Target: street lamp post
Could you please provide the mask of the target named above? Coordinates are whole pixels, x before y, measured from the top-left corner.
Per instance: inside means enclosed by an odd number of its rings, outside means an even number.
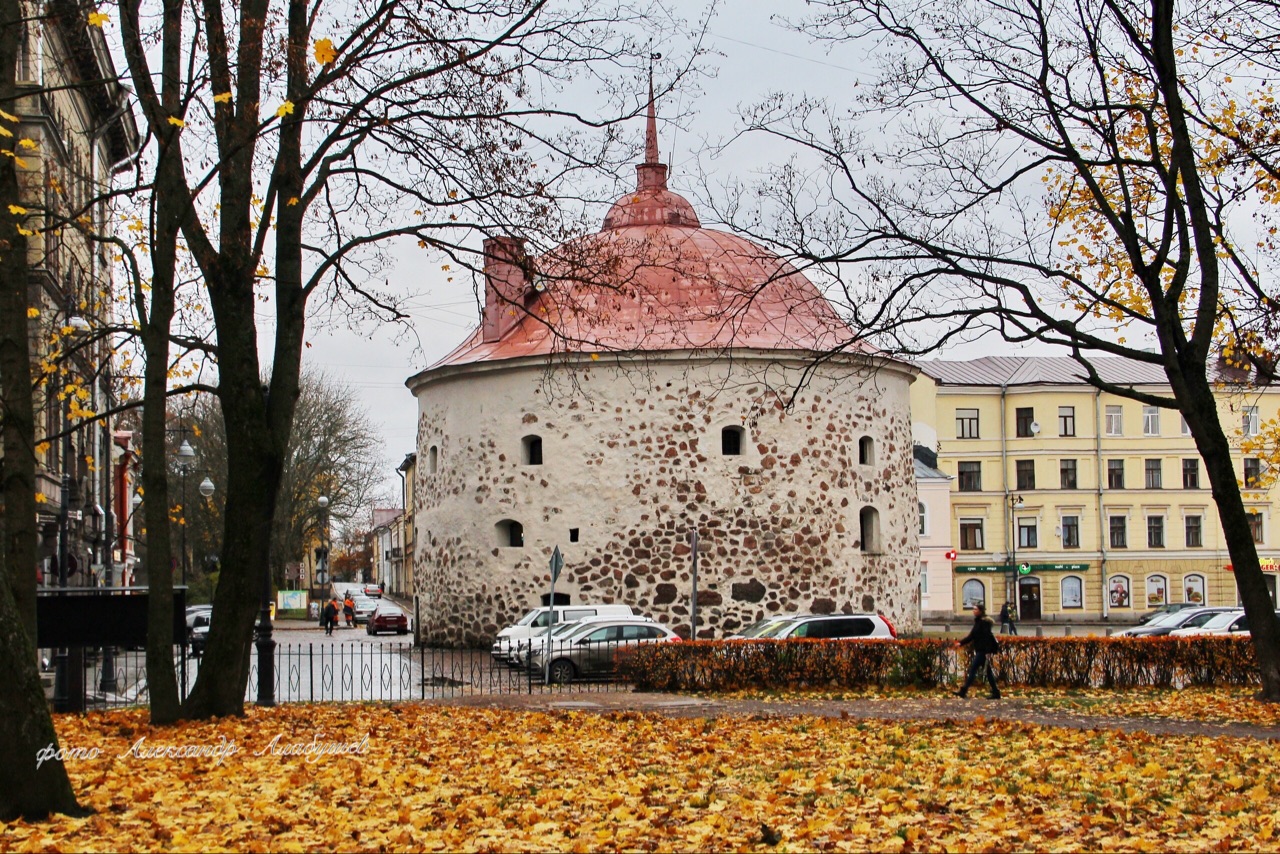
[[[1017,590],[1017,576],[1018,572],[1017,557],[1017,541],[1018,533],[1017,528],[1016,511],[1024,506],[1024,499],[1019,495],[1008,495],[1010,525],[1009,529],[1010,561],[1010,571],[1006,594],[1006,602],[1011,602],[1015,617],[1020,617],[1020,605]]]
[[[322,588],[328,581],[329,555],[329,513],[328,509],[330,502],[328,496],[321,495],[317,500],[317,505],[319,509],[321,522],[321,549],[317,563],[316,586]]]
[[[192,464],[196,455],[194,450],[190,444],[185,438],[186,426],[179,428],[185,436],[177,452],[178,464],[181,480],[182,512],[181,540],[182,554],[182,583],[183,587],[187,586],[188,563],[187,530],[188,513],[186,484],[187,476],[192,471]]]
[[[61,382],[57,396],[61,399],[61,422],[62,430],[61,451],[60,502],[58,521],[58,585],[64,596],[68,585],[70,543],[69,537],[71,481],[70,464],[74,452],[71,437],[70,395],[65,382]],[[84,677],[82,651],[77,648],[77,654],[71,656],[69,648],[61,647],[55,655],[55,706],[58,711],[83,711],[83,682]],[[82,334],[90,330],[88,322],[80,316],[68,316],[66,326],[72,335]]]

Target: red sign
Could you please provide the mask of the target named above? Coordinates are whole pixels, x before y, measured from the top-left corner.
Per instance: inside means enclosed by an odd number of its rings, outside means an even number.
[[[957,560],[957,552],[954,550],[950,550],[945,553],[945,558],[951,561]]]
[[[1261,570],[1265,572],[1275,573],[1280,572],[1280,564],[1274,558],[1265,558],[1260,560]],[[1229,572],[1234,572],[1233,565],[1229,564],[1224,566],[1224,569]]]

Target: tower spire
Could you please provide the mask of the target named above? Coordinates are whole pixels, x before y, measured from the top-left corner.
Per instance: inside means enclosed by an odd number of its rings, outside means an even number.
[[[646,139],[645,150],[645,164],[660,164],[657,136],[655,101],[653,79],[653,63],[651,58],[649,73],[649,93],[647,113]]]
[[[636,166],[637,172],[637,190],[667,191],[667,166],[660,162],[657,135],[656,113],[653,78],[653,62],[661,57],[661,53],[651,53],[649,71],[649,98],[647,108],[647,114],[644,161]]]

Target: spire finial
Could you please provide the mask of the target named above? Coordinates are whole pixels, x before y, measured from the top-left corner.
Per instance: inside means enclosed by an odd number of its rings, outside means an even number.
[[[657,136],[655,101],[653,79],[653,65],[654,61],[661,58],[661,53],[651,53],[649,71],[649,95],[647,113],[646,142],[645,149],[645,164],[656,164],[660,163]]]

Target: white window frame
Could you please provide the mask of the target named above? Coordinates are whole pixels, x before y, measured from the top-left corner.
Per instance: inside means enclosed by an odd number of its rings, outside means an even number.
[[[924,501],[918,501],[919,527],[919,537],[928,537],[928,508]]]
[[[1208,589],[1207,578],[1205,574],[1196,572],[1198,573],[1189,573],[1183,576],[1181,587],[1183,601],[1203,606],[1208,606]],[[1192,579],[1198,579],[1200,583],[1201,602],[1195,602],[1188,597],[1188,582]]]
[[[922,596],[927,596],[929,593],[928,572],[928,563],[922,560],[920,563],[920,589]]]
[[[1015,531],[1018,543],[1018,548],[1030,550],[1040,548],[1039,544],[1038,517],[1021,517],[1016,519],[1015,527]],[[1035,545],[1024,544],[1023,539],[1023,533],[1024,529],[1031,532],[1031,536],[1035,541]]]
[[[1191,431],[1189,425],[1184,416],[1180,414],[1180,434],[1183,436],[1191,436]]]
[[[1160,428],[1159,407],[1153,406],[1143,405],[1143,436],[1160,436]]]
[[[1242,409],[1242,434],[1247,437],[1256,436],[1260,429],[1258,406],[1254,406],[1247,406]]]
[[[1104,416],[1105,435],[1110,436],[1123,436],[1123,407],[1119,405],[1106,405]]]
[[[1059,533],[1059,537],[1062,549],[1068,549],[1077,550],[1081,548],[1081,514],[1078,512],[1060,514],[1058,527]],[[1067,545],[1066,534],[1067,527],[1065,524],[1065,518],[1073,518],[1075,522],[1076,539],[1074,545]]]
[[[980,578],[968,578],[961,584],[960,599],[963,608],[967,610],[973,607],[966,599],[965,589],[971,584],[976,584],[982,592],[982,604],[984,608],[987,607],[987,586]]]
[[[1146,543],[1146,548],[1151,549],[1167,549],[1169,546],[1169,527],[1166,513],[1150,513],[1145,515]],[[1156,519],[1162,520],[1160,525],[1162,544],[1158,546],[1153,546],[1150,541],[1151,529],[1151,520]]]
[[[1168,576],[1163,573],[1150,573],[1144,579],[1144,600],[1145,606],[1148,610],[1154,608],[1160,607],[1169,603],[1170,599],[1169,583]],[[1163,599],[1158,602],[1151,601],[1150,586],[1153,579],[1159,579],[1163,584]]]
[[[958,526],[957,530],[961,532],[959,546],[962,551],[980,552],[986,550],[985,537],[985,518],[981,517],[961,517],[958,521]],[[971,549],[966,549],[964,545],[963,534],[963,529],[965,524],[976,523],[978,527],[979,537],[982,542],[978,544],[977,548]]]
[[[1133,593],[1132,589],[1133,585],[1132,579],[1127,573],[1114,573],[1106,579],[1105,585],[1104,595],[1112,608],[1124,608],[1132,610],[1134,608],[1133,599]],[[1123,579],[1125,583],[1125,590],[1127,591],[1128,601],[1128,605],[1119,605],[1111,602],[1111,595],[1113,584],[1118,579]]]

